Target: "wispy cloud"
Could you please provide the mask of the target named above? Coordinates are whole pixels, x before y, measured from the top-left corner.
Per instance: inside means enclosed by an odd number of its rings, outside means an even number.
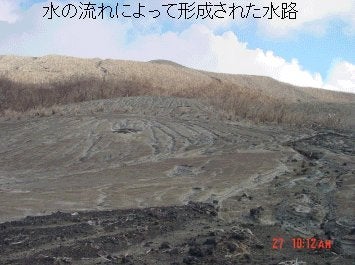
[[[18,12],[19,6],[19,2],[15,0],[0,0],[0,21],[6,22],[8,23],[12,23],[16,22],[19,17]]]
[[[324,88],[332,90],[340,91],[349,92],[355,93],[355,65],[352,64],[346,61],[342,60],[334,64],[334,65],[330,71],[327,82],[324,86]]]
[[[264,51],[261,49],[249,49],[247,43],[240,42],[236,35],[231,31],[218,35],[203,25],[194,25],[181,33],[167,33],[160,35],[150,35],[139,38],[127,48],[127,57],[136,59],[148,60],[158,58],[163,58],[175,61],[193,68],[227,73],[240,74],[248,74],[269,76],[281,81],[287,82],[296,85],[304,86],[323,87],[323,82],[320,73],[311,73],[303,69],[296,59],[288,61],[270,51]]]
[[[343,0],[339,1],[329,0],[294,0],[289,2],[295,2],[298,11],[296,20],[276,20],[263,21],[259,23],[259,29],[269,36],[280,37],[291,34],[297,34],[297,32],[308,32],[312,34],[326,33],[328,24],[332,20],[336,19],[344,22],[348,31],[355,29],[355,22],[354,18],[355,8],[355,1],[351,0]],[[287,2],[283,0],[273,0],[272,2],[281,6],[282,2]],[[271,2],[269,0],[259,0],[256,2],[262,2],[266,5]]]

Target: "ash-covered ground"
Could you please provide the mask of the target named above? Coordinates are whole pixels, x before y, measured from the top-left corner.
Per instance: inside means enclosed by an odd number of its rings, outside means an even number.
[[[353,131],[284,127],[277,125],[257,125],[223,119],[213,108],[195,100],[160,97],[139,97],[95,101],[64,106],[62,111],[49,117],[27,118],[0,121],[0,258],[0,264],[342,264],[352,264],[355,256],[354,176],[355,170],[355,135]],[[317,238],[317,245],[315,249],[293,247],[293,238]],[[284,238],[283,248],[273,249],[274,238]],[[331,249],[322,249],[322,240],[332,240]]]

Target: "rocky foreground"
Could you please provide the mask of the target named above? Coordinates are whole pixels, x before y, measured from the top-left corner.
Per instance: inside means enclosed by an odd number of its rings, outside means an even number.
[[[256,264],[353,264],[351,259],[337,253],[337,249],[318,248],[297,250],[293,246],[290,234],[284,231],[277,225],[263,225],[257,224],[252,221],[255,217],[252,213],[250,222],[235,222],[227,223],[217,218],[217,213],[214,205],[190,202],[187,206],[166,207],[131,210],[99,211],[66,213],[58,212],[48,216],[38,217],[28,217],[20,221],[14,221],[0,225],[0,234],[1,264],[132,264]],[[280,250],[275,242],[275,237],[285,239],[285,243]]]

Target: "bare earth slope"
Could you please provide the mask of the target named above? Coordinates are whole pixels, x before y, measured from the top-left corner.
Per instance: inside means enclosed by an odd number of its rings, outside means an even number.
[[[0,264],[154,264],[161,265],[196,264],[313,265],[318,264],[351,265],[355,257],[355,219],[353,203],[355,199],[355,119],[355,95],[293,86],[265,77],[221,74],[195,70],[164,60],[140,62],[49,56],[37,58],[0,55]],[[297,250],[292,244],[295,237],[304,239]]]
[[[163,60],[157,60],[149,62],[142,62],[115,60],[87,59],[83,59],[72,57],[60,56],[50,55],[52,56],[36,57],[4,56],[0,57],[0,74],[5,76],[15,81],[27,83],[38,83],[58,81],[69,79],[74,76],[81,76],[95,78],[103,78],[107,80],[139,80],[149,82],[152,87],[164,87],[165,89],[175,91],[197,89],[200,87],[205,87],[211,84],[220,84],[234,85],[245,89],[261,91],[265,95],[284,99],[292,102],[303,101],[354,102],[355,94],[339,93],[319,89],[298,87],[277,81],[271,78],[257,76],[239,75],[219,74],[196,70],[181,66],[175,63]]]
[[[171,97],[126,97],[65,105],[60,112],[47,117],[0,120],[0,220],[5,223],[0,224],[0,264],[232,264],[297,264],[285,262],[298,259],[306,264],[352,264],[355,246],[354,236],[355,220],[352,204],[354,200],[354,148],[355,136],[353,131],[301,129],[230,121],[222,118],[214,108],[197,100]],[[297,250],[292,247],[292,237],[330,239],[334,241],[330,250]],[[275,236],[285,238],[285,246],[280,250],[272,250],[272,240]],[[36,216],[16,221],[28,215]]]
[[[247,119],[257,122],[273,122],[281,124],[293,124],[299,126],[319,126],[333,128],[355,128],[355,94],[333,92],[320,89],[299,87],[277,81],[271,78],[256,76],[220,74],[195,70],[164,60],[157,60],[149,62],[142,62],[94,59],[83,59],[60,56],[29,57],[9,56],[1,56],[0,61],[0,116],[13,118],[28,112],[37,115],[44,113],[58,112],[58,108],[45,110],[41,108],[50,108],[54,106],[97,99],[105,99],[126,96],[166,96],[192,98],[198,99],[213,105],[226,117],[233,119]]]

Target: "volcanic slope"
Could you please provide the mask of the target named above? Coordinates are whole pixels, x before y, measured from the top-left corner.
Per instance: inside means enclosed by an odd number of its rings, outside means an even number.
[[[16,82],[34,84],[57,82],[70,79],[74,77],[106,79],[104,81],[135,81],[141,84],[145,82],[151,86],[151,89],[161,89],[172,92],[194,90],[201,88],[207,87],[212,84],[221,86],[228,85],[254,91],[260,91],[263,95],[278,98],[292,102],[314,102],[318,101],[329,102],[353,102],[355,98],[354,94],[335,92],[321,89],[306,87],[299,87],[284,83],[268,77],[260,76],[216,73],[192,69],[167,60],[155,60],[148,62],[117,60],[108,59],[104,60],[98,58],[92,59],[85,59],[73,57],[52,55],[40,57],[33,57],[11,56],[8,55],[4,56],[0,56],[0,75]]]
[[[121,264],[277,264],[298,258],[309,264],[350,264],[354,255],[354,233],[355,219],[351,203],[354,199],[354,132],[349,130],[320,130],[271,125],[257,125],[247,122],[238,122],[225,119],[211,106],[194,99],[167,97],[126,97],[64,105],[60,112],[44,117],[0,120],[0,216],[0,264],[7,264]],[[291,238],[296,236],[335,240],[331,250],[296,250],[291,247]],[[287,243],[284,250],[272,251],[272,237],[283,236]]]
[[[86,59],[54,55],[41,57],[0,56],[0,114],[9,117],[20,116],[18,113],[70,103],[127,96],[169,96],[199,99],[215,106],[229,118],[244,118],[258,122],[272,122],[302,125],[317,125],[335,128],[346,127],[355,128],[355,94],[342,93],[313,88],[299,87],[277,81],[269,77],[215,73],[197,70],[182,66],[176,63],[164,60],[156,60],[148,62],[142,62],[115,60]]]

